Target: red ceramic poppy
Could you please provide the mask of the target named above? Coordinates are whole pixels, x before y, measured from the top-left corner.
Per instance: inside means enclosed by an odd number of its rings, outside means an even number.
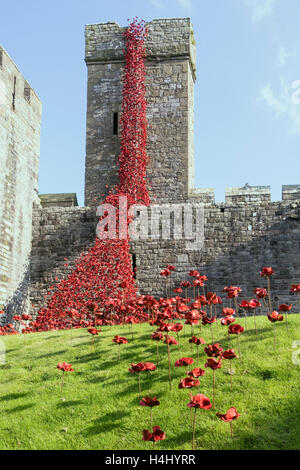
[[[241,325],[237,324],[231,324],[228,329],[228,334],[241,334],[244,330],[244,329]]]
[[[207,356],[212,357],[216,357],[221,356],[223,349],[224,348],[220,347],[219,343],[216,343],[212,345],[208,344],[204,349],[205,352]]]
[[[239,357],[235,354],[234,349],[229,349],[225,351],[223,351],[222,356],[222,358],[230,360],[236,358],[237,358]]]
[[[158,406],[160,403],[157,399],[156,397],[150,398],[152,397],[146,396],[140,400],[140,405],[143,406],[147,406],[151,408],[155,406]]]
[[[179,384],[178,387],[180,389],[187,388],[191,388],[200,385],[199,379],[198,381],[197,379],[190,377],[182,379],[181,379]]]
[[[273,311],[272,314],[269,314],[267,315],[270,322],[272,322],[283,321],[284,317],[277,312],[275,311]]]
[[[175,367],[186,366],[191,364],[195,361],[192,358],[184,357],[180,359],[175,362]]]
[[[166,438],[166,434],[161,430],[160,426],[155,426],[154,425],[153,430],[152,434],[149,430],[143,430],[142,433],[143,435],[142,440],[156,442],[160,440],[164,440]]]
[[[222,421],[226,422],[230,422],[233,420],[237,419],[240,415],[237,411],[236,408],[232,407],[231,409],[230,407],[226,414],[215,413],[217,414],[215,415],[220,418]]]
[[[216,359],[212,357],[213,358],[209,358],[205,364],[205,367],[211,368],[213,370],[217,370],[215,369],[221,368],[222,364],[221,363],[221,356],[218,361]]]
[[[202,369],[198,367],[192,370],[187,372],[187,375],[191,377],[197,378],[204,375],[205,373],[206,372]]]
[[[262,268],[261,274],[260,272],[261,277],[269,277],[273,275],[274,274],[274,270],[270,267],[266,267]]]
[[[190,393],[190,401],[187,406],[191,408],[196,408],[207,409],[207,410],[212,408],[212,405],[209,399],[209,398],[202,394],[198,394],[194,396]]]

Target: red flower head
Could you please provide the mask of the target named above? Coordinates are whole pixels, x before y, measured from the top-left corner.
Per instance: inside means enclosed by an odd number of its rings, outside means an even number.
[[[212,405],[209,399],[209,398],[202,394],[198,394],[194,396],[190,393],[190,396],[191,400],[188,404],[187,406],[191,408],[211,409],[212,407]]]
[[[195,361],[192,358],[184,357],[180,359],[175,362],[175,367],[186,366],[191,364]]]
[[[200,385],[199,379],[198,381],[197,379],[190,377],[182,379],[181,379],[179,384],[178,387],[180,389],[187,388],[191,388]]]
[[[177,323],[173,325],[172,331],[177,332],[177,333],[183,329],[183,327],[181,323]]]
[[[278,310],[281,311],[290,311],[293,305],[281,304],[280,306],[279,304]]]
[[[266,267],[262,268],[261,274],[260,272],[261,277],[269,277],[273,275],[274,274],[274,270],[270,267]]]
[[[221,356],[222,352],[223,352],[223,348],[220,347],[219,343],[215,343],[214,345],[210,345],[210,344],[205,347],[204,350],[207,356],[212,357],[216,357]]]
[[[273,311],[272,314],[268,314],[267,316],[271,323],[272,322],[283,321],[284,317],[277,312],[275,311]]]
[[[152,333],[151,338],[152,339],[158,341],[159,341],[163,340],[163,333],[156,331]]]
[[[217,370],[215,369],[221,368],[222,364],[221,363],[221,357],[219,357],[219,360],[216,359],[212,357],[207,360],[207,364],[206,362],[205,365],[206,369],[208,367],[212,369],[213,370]]]
[[[244,329],[241,325],[237,324],[230,324],[228,330],[228,334],[241,334],[244,330]]]
[[[257,288],[254,290],[254,294],[255,294],[257,298],[263,298],[267,297],[268,294],[266,289],[261,288]]]
[[[145,369],[144,370],[148,371],[152,371],[156,370],[156,365],[153,363],[149,362],[145,362],[144,365]]]
[[[116,335],[112,340],[114,342],[118,344],[127,344],[128,342],[127,338],[125,337],[120,336]]]
[[[160,403],[157,399],[156,397],[150,398],[152,397],[146,396],[140,400],[140,405],[143,406],[147,406],[151,408],[155,406],[158,406]]]
[[[199,337],[193,336],[193,337],[189,339],[189,342],[197,345],[204,344],[205,344],[205,340],[201,337]]]
[[[95,328],[90,328],[88,329],[88,333],[89,333],[94,336],[94,335],[98,335],[98,333],[102,330],[98,330]]]
[[[212,324],[215,322],[216,322],[216,318],[215,316],[210,318],[207,316],[203,316],[202,321],[202,323],[203,325]]]
[[[178,343],[175,339],[174,337],[165,335],[165,339],[164,342],[165,344],[174,345],[178,345]]]
[[[64,372],[74,371],[74,368],[73,370],[72,365],[65,362],[61,363],[58,363],[57,368],[58,369],[63,371]]]
[[[239,357],[235,354],[234,349],[229,349],[225,351],[222,354],[222,358],[230,360],[236,358],[237,358]]]
[[[241,292],[241,288],[237,286],[232,286],[228,287],[225,287],[223,291],[227,293],[227,297],[230,298],[238,297],[239,293]]]
[[[161,430],[160,426],[155,426],[154,425],[153,430],[152,434],[149,430],[143,430],[142,433],[143,435],[142,440],[147,441],[151,441],[156,442],[160,440],[164,440],[166,438],[166,434]]]
[[[197,378],[204,375],[205,373],[206,372],[202,369],[198,367],[192,370],[187,372],[187,375],[191,377]]]
[[[224,414],[216,413],[216,416],[220,418],[222,421],[226,422],[230,422],[235,419],[236,419],[241,415],[237,412],[236,408],[232,407],[231,409],[230,407],[226,414]]]
[[[172,272],[167,269],[165,269],[161,271],[160,274],[161,276],[168,277],[171,273]]]
[[[222,316],[227,317],[227,316],[231,316],[235,314],[235,310],[231,308],[223,308],[222,311]]]
[[[172,271],[176,270],[176,267],[173,265],[167,265],[166,268],[167,270]]]
[[[234,317],[228,316],[225,318],[220,319],[220,323],[223,325],[227,326],[230,325],[230,324],[235,322],[237,320]]]
[[[176,293],[181,293],[184,291],[182,289],[178,287],[178,288],[173,289],[173,292]]]
[[[179,284],[183,287],[186,288],[191,287],[191,283],[188,281],[183,281]]]
[[[300,292],[300,284],[294,284],[292,285],[291,286],[290,291],[291,293],[295,293]]]
[[[198,277],[200,276],[199,272],[195,270],[191,270],[189,273],[190,276],[193,277]]]
[[[145,367],[144,363],[141,362],[136,364],[131,364],[131,368],[129,368],[129,372],[132,373],[140,373],[142,371],[146,370]]]

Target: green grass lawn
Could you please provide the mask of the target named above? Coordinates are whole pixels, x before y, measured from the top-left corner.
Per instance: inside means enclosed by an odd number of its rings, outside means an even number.
[[[149,429],[149,408],[139,406],[138,377],[127,372],[131,363],[150,361],[156,362],[156,342],[149,338],[154,327],[144,324],[133,326],[133,341],[129,335],[127,326],[103,327],[101,337],[96,337],[94,347],[86,330],[65,331],[29,334],[25,336],[8,336],[0,338],[6,347],[6,363],[0,366],[0,449],[106,449],[113,450],[152,449],[152,443],[142,441],[142,429]],[[259,340],[255,334],[253,320],[248,318],[248,330],[240,336],[242,359],[234,359],[233,391],[230,390],[229,361],[223,360],[222,368],[216,371],[216,410],[197,410],[196,437],[197,449],[300,449],[300,366],[292,363],[293,341],[300,340],[300,315],[289,315],[289,331],[284,322],[276,324],[278,351],[273,350],[273,326],[266,317],[258,317]],[[197,365],[204,368],[205,356],[202,345],[198,364],[188,367],[174,367],[175,360],[185,356],[196,358],[196,347],[189,345],[190,327],[186,326],[180,334],[181,349],[171,345],[172,378],[172,390],[169,392],[168,377],[167,346],[159,342],[160,360],[157,370],[149,375],[142,373],[142,396],[157,396],[161,405],[153,409],[153,425],[159,425],[166,432],[166,439],[157,444],[157,449],[191,449],[191,430],[189,402],[189,390],[177,389],[180,379],[185,377],[186,372]],[[234,438],[230,439],[230,426],[214,416],[216,412],[225,413],[230,406],[235,406],[242,417],[233,422]],[[212,370],[206,369],[205,375],[200,378],[200,387],[192,389],[192,394],[203,393],[212,400]],[[236,336],[228,342],[227,327],[212,326],[215,342],[220,342],[223,348],[236,347]],[[60,388],[61,372],[56,369],[58,361],[72,363],[75,371],[67,374],[64,389]],[[129,345],[121,345],[121,361],[118,360],[118,346],[111,342],[115,334],[128,336]],[[196,326],[195,333],[211,344],[211,331],[209,326],[203,327]]]

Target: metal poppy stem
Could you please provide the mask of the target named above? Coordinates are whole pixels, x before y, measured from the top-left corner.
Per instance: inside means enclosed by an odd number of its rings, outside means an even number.
[[[274,350],[276,350],[276,321],[274,324]]]
[[[271,291],[271,287],[270,278],[271,277],[267,276],[267,285],[268,291],[269,307],[270,313],[272,313],[272,308]]]
[[[232,422],[231,420],[230,424],[231,438],[233,438],[233,429]]]
[[[169,374],[169,388],[171,391],[171,368],[170,353],[170,346],[168,340],[168,336],[167,338],[167,342],[168,352]]]
[[[156,350],[157,354],[157,367],[159,363],[159,353],[158,346],[159,346],[157,341],[157,348],[156,346],[157,352]]]
[[[197,363],[199,363],[199,345],[198,344],[196,345],[197,349]]]
[[[138,373],[138,382],[139,390],[139,394],[141,394],[141,384],[140,373]]]
[[[287,332],[288,330],[288,321],[287,312],[285,312],[286,326]]]
[[[197,408],[195,408],[194,418],[193,423],[193,430],[192,445],[192,450],[196,449],[195,448],[195,435],[196,419],[196,414]]]
[[[152,407],[150,407],[150,429],[152,429]]]
[[[215,409],[215,369],[213,369],[213,409]]]
[[[239,317],[239,309],[238,304],[237,297],[234,297],[235,305],[236,312],[238,319]]]
[[[230,378],[231,390],[232,392],[232,361],[230,358]]]
[[[119,344],[118,347],[119,345],[118,352],[118,359],[120,362],[120,342]]]

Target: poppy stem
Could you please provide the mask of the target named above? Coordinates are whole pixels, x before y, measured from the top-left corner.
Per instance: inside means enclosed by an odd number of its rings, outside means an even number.
[[[232,361],[230,358],[230,378],[231,390],[232,392]]]
[[[231,420],[230,424],[231,438],[233,438],[233,429],[232,422]]]
[[[271,285],[270,278],[271,277],[267,276],[267,281],[268,293],[269,305],[270,315],[272,312],[272,308],[271,291]]]
[[[212,324],[210,324],[210,329],[211,333],[212,343],[214,340],[213,332],[212,328]]]
[[[274,323],[274,350],[276,350],[276,323]]]
[[[152,407],[150,407],[150,429],[152,429]]]
[[[238,304],[237,297],[234,297],[235,307],[237,316],[239,319],[239,308]]]
[[[170,353],[170,348],[169,341],[167,345],[168,349],[168,361],[169,365],[168,363],[169,367],[169,388],[171,391],[171,368]],[[167,339],[168,341],[168,338]]]
[[[197,408],[195,408],[194,418],[193,425],[193,430],[192,445],[192,450],[196,449],[195,448],[195,435],[196,419],[196,414]]]
[[[199,345],[198,344],[196,345],[197,349],[197,363],[199,363]]]
[[[215,370],[213,370],[213,409],[215,409]]]
[[[238,348],[239,356],[241,359],[240,345],[239,339],[239,335],[237,333],[237,340]]]
[[[63,390],[64,384],[64,373],[66,372],[63,371],[62,379],[61,384],[61,390]]]
[[[119,345],[118,352],[118,359],[120,362],[120,342],[119,344],[118,347]]]
[[[287,312],[285,312],[286,324],[286,328],[288,332],[288,321]]]
[[[157,341],[157,348],[156,346],[157,352],[156,350],[157,354],[157,367],[159,363],[159,351],[158,346],[159,346]]]
[[[140,373],[138,373],[138,382],[139,390],[139,394],[141,394],[141,384]]]

